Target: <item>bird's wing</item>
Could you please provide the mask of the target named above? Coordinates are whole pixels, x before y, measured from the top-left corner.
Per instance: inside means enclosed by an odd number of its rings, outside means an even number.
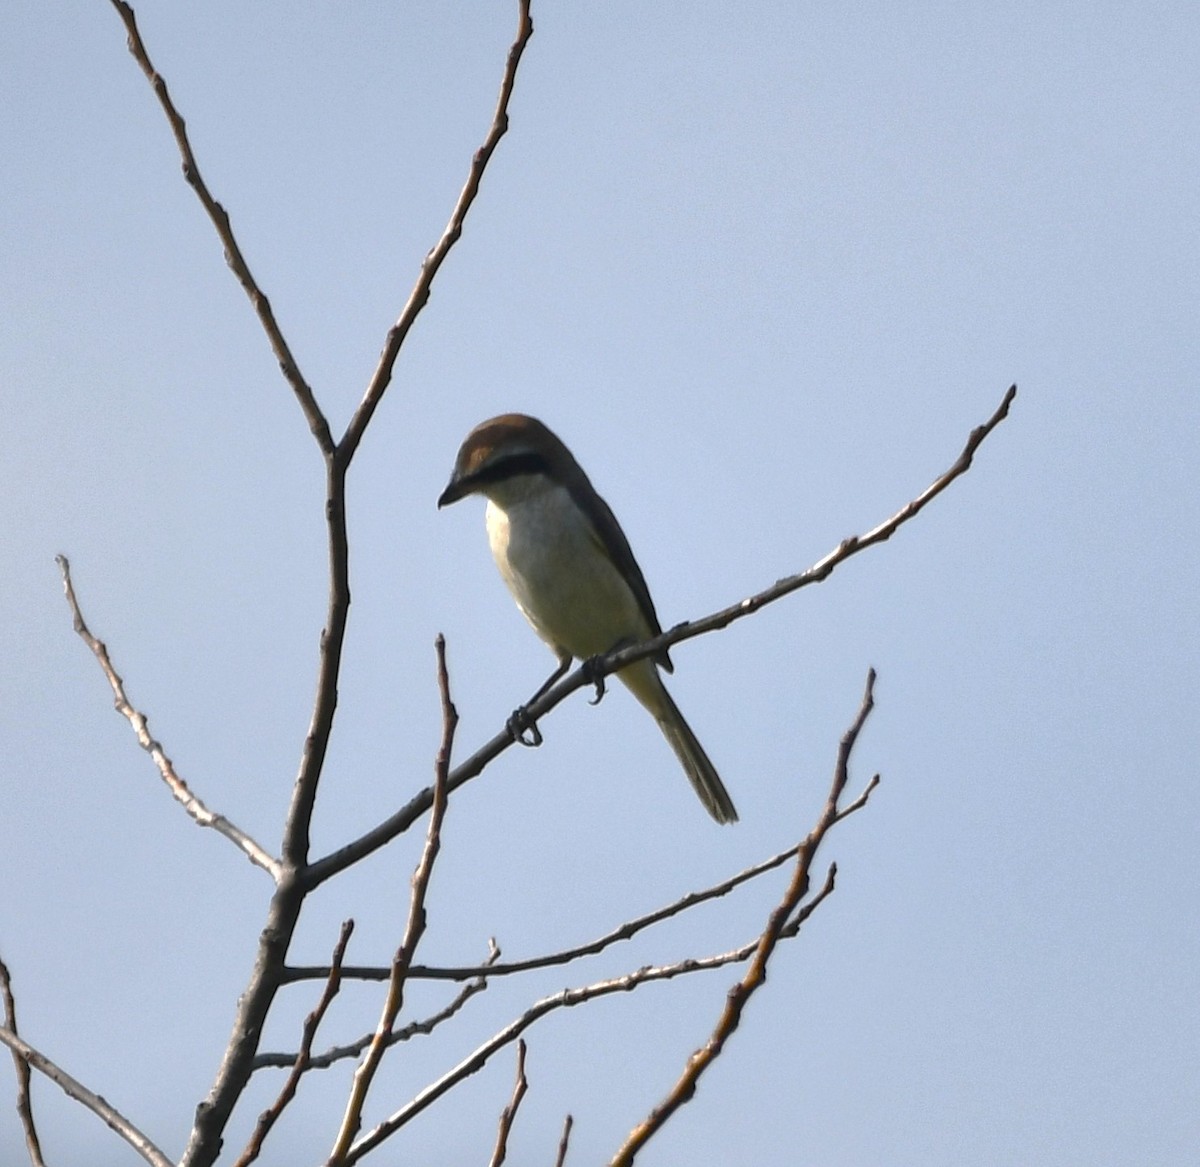
[[[595,493],[595,499],[598,504],[596,517],[592,525],[592,533],[598,544],[629,582],[640,610],[649,626],[651,637],[660,635],[662,631],[646,582],[618,520],[602,497]],[[664,649],[653,658],[666,672],[673,672],[673,666],[667,653]]]

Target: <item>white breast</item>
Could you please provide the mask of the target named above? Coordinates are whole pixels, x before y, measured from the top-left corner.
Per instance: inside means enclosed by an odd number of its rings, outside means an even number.
[[[651,631],[630,588],[603,549],[593,529],[565,489],[540,477],[528,476],[511,481],[488,501],[486,520],[490,546],[498,568],[517,603],[540,637],[557,651],[582,659],[608,651],[622,642],[647,638]]]

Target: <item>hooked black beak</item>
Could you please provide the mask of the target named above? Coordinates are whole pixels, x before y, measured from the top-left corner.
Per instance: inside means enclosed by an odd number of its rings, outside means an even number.
[[[440,509],[461,499],[471,493],[472,488],[470,483],[454,476],[437,499],[437,507]]]

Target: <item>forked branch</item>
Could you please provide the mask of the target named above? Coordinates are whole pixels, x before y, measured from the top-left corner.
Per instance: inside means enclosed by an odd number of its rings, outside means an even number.
[[[327,475],[325,507],[329,565],[329,596],[318,661],[316,696],[285,823],[275,891],[262,932],[253,970],[238,1004],[232,1034],[208,1097],[200,1104],[182,1163],[186,1167],[211,1167],[220,1152],[223,1132],[248,1081],[269,1010],[282,981],[285,959],[306,896],[315,884],[307,878],[312,816],[337,709],[340,670],[350,604],[349,542],[346,519],[346,475],[360,440],[387,386],[400,347],[426,300],[435,274],[458,238],[488,162],[508,124],[507,108],[522,52],[532,33],[528,0],[519,0],[519,30],[504,68],[499,99],[485,143],[474,156],[467,180],[445,232],[426,259],[400,320],[389,334],[380,364],[340,444],[334,441],[327,421],[297,366],[266,299],[245,262],[224,208],[212,197],[202,177],[180,116],[142,41],[132,9],[124,0],[111,0],[127,30],[131,52],[151,84],[169,122],[184,164],[184,174],[212,221],[234,271],[250,299],[321,450]]]
[[[487,988],[487,982],[480,978],[466,983],[444,1007],[433,1014],[393,1030],[386,1041],[389,1046],[406,1042],[418,1036],[427,1036],[458,1013],[470,999]],[[352,1041],[311,1056],[307,1064],[307,1069],[325,1069],[340,1061],[361,1056],[374,1040],[375,1035],[373,1031]],[[288,1068],[295,1063],[296,1053],[265,1052],[256,1056],[252,1065],[255,1071],[266,1068]]]

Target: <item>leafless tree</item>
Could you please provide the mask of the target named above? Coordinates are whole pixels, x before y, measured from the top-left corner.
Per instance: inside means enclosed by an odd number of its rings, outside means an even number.
[[[518,0],[518,27],[504,66],[495,113],[442,234],[427,254],[408,299],[386,336],[381,358],[340,438],[303,374],[240,247],[227,212],[209,191],[183,121],[139,34],[134,12],[123,0],[110,0],[128,32],[130,50],[150,84],[175,137],[186,179],[210,218],[231,269],[244,290],[315,440],[326,474],[325,516],[329,566],[328,605],[320,648],[315,701],[277,855],[271,852],[190,789],[128,695],[106,646],[89,628],[65,557],[58,562],[75,630],[90,649],[111,688],[118,711],[128,722],[171,793],[199,826],[212,828],[270,877],[274,890],[229,1041],[207,1097],[199,1104],[181,1165],[207,1167],[222,1157],[242,1167],[254,1162],[309,1071],[352,1059],[355,1066],[339,1129],[330,1133],[326,1167],[356,1164],[401,1131],[414,1117],[443,1099],[507,1047],[516,1046],[516,1080],[510,1101],[500,1113],[491,1164],[502,1163],[527,1090],[525,1033],[550,1013],[657,982],[728,968],[736,972],[718,1016],[695,1021],[701,1043],[662,1098],[648,1102],[646,1116],[612,1152],[612,1164],[628,1164],[694,1094],[699,1080],[728,1046],[748,1000],[762,988],[781,941],[793,939],[835,886],[835,867],[818,872],[817,855],[831,829],[866,805],[878,775],[848,799],[852,752],[873,706],[874,672],[836,752],[826,804],[805,837],[722,881],[620,924],[588,943],[518,961],[504,961],[497,946],[475,967],[436,967],[416,960],[426,924],[426,896],[437,865],[449,795],[480,775],[515,739],[508,727],[456,763],[456,714],[442,638],[435,643],[443,727],[432,782],[373,828],[324,855],[313,855],[309,839],[317,794],[334,725],[350,595],[346,477],[364,434],[391,381],[394,365],[447,254],[459,238],[489,162],[508,128],[508,105],[533,28],[529,0]],[[490,982],[556,966],[574,968],[588,958],[786,866],[791,871],[785,890],[767,909],[752,912],[745,941],[665,964],[643,966],[531,1000],[510,1022],[370,1128],[364,1129],[364,1107],[381,1063],[410,1035],[449,1025]],[[355,966],[345,961],[354,924],[347,920],[327,964],[301,965],[288,960],[295,930],[311,893],[422,823],[426,837],[412,880],[408,920],[389,963]],[[1016,392],[1012,387],[989,419],[972,432],[957,459],[922,492],[868,532],[847,538],[817,563],[715,613],[675,626],[655,640],[613,651],[589,672],[576,668],[528,708],[530,719],[544,719],[574,691],[644,656],[693,637],[715,632],[804,587],[824,580],[847,559],[889,538],[970,467],[978,447],[1006,416]],[[17,1101],[32,1164],[43,1163],[29,1087],[31,1070],[43,1075],[101,1120],[155,1167],[173,1162],[135,1124],[20,1036],[9,970],[0,962],[5,1015],[0,1038],[12,1053],[18,1074]],[[371,1034],[344,1036],[320,1049],[316,1041],[329,1006],[347,978],[380,983],[379,1020]],[[281,991],[310,984],[320,993],[292,1052],[272,1053],[262,1049],[263,1029]],[[228,1124],[253,1075],[270,1067],[288,1069],[286,1080],[243,1148],[226,1148]],[[414,1019],[405,992],[418,980],[447,982],[458,987],[438,1013]],[[568,1161],[571,1117],[566,1115],[556,1162]]]

